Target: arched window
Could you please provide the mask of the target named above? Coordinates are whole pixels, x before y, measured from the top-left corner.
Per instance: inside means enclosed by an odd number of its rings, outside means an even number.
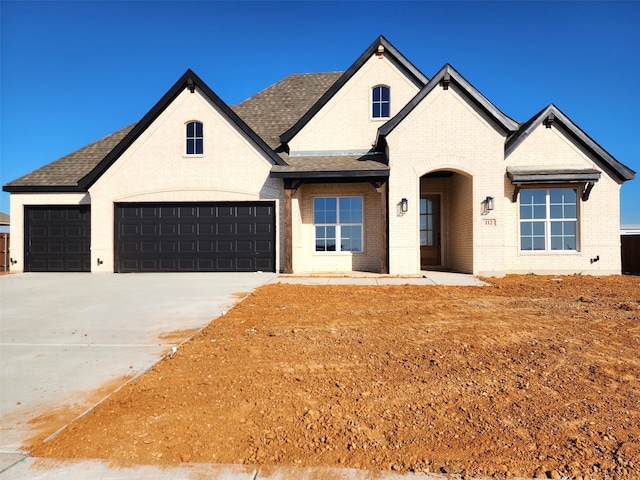
[[[203,124],[197,121],[193,121],[186,124],[186,155],[199,155],[203,154]]]
[[[390,88],[386,86],[381,85],[373,87],[372,92],[372,118],[388,118],[390,115]]]

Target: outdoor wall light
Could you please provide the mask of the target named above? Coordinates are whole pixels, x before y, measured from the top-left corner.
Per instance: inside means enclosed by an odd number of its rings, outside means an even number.
[[[97,265],[99,266],[103,264],[103,262],[99,257],[97,260]]]
[[[486,208],[488,211],[492,211],[494,208],[494,198],[490,196],[487,196],[485,200]]]
[[[401,203],[401,211],[402,213],[406,213],[408,210],[408,202],[407,198],[402,198]]]

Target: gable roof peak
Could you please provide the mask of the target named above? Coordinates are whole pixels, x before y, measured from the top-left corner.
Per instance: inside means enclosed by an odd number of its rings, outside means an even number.
[[[451,82],[455,83],[467,97],[507,132],[512,132],[518,129],[519,123],[503,113],[458,72],[450,63],[445,64],[399,113],[379,128],[374,148],[378,151],[381,149],[385,141],[385,137],[432,91],[439,85],[444,89],[448,89]]]
[[[394,47],[384,36],[380,35],[317,101],[295,124],[280,136],[280,141],[285,144],[292,140],[295,136],[320,110],[356,73],[373,55],[382,55],[388,59],[416,85],[416,87],[421,88],[428,82],[428,78]],[[379,46],[383,46],[383,52],[379,51]]]
[[[635,178],[635,172],[618,161],[587,134],[559,109],[555,104],[551,103],[526,122],[509,138],[505,144],[505,157],[511,154],[535,129],[544,124],[546,128],[560,127],[572,140],[576,142],[588,151],[602,168],[606,170],[614,177],[622,182]]]
[[[187,87],[193,93],[197,87],[205,97],[215,104],[219,111],[226,120],[250,140],[261,153],[274,164],[284,164],[283,160],[216,94],[198,76],[194,71],[188,68],[180,78],[173,86],[116,146],[102,160],[94,169],[77,182],[81,189],[86,190],[97,181],[100,177],[127,149],[160,115]]]

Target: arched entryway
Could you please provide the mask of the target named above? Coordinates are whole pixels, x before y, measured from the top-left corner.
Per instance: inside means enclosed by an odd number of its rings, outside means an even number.
[[[420,245],[420,270],[447,270],[473,274],[473,177],[463,172],[454,170],[435,170],[426,173],[420,179],[420,207],[419,211]]]

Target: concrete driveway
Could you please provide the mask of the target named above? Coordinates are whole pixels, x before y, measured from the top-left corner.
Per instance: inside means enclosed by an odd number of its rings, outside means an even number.
[[[192,334],[226,311],[257,287],[278,277],[274,273],[209,273],[104,275],[98,274],[30,273],[0,276],[0,468],[21,452],[26,442],[45,427],[62,426],[134,376],[146,370]]]

